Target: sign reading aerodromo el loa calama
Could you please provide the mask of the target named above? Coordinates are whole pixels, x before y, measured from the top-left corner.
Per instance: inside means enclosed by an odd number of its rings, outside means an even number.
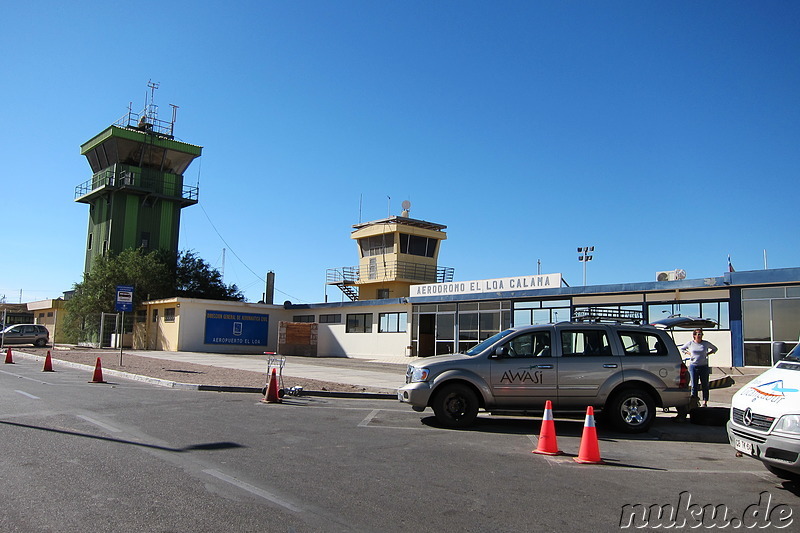
[[[410,286],[410,297],[434,295],[447,295],[494,292],[543,289],[560,287],[562,278],[560,273],[553,274],[543,274],[491,279],[453,282],[415,285]]]

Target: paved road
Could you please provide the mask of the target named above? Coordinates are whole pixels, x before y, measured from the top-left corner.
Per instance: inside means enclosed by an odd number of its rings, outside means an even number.
[[[257,395],[181,391],[115,379],[106,384],[86,384],[86,373],[67,370],[44,375],[35,361],[0,367],[0,495],[0,530],[5,531],[499,531],[617,531],[622,507],[639,503],[676,504],[684,492],[701,504],[725,505],[738,516],[768,491],[774,504],[799,512],[796,486],[778,481],[753,460],[735,457],[728,444],[658,441],[647,435],[635,437],[601,432],[600,448],[607,465],[579,465],[572,460],[580,445],[582,421],[557,420],[559,444],[566,456],[546,457],[529,453],[535,448],[538,423],[529,419],[482,418],[472,431],[438,429],[429,416],[417,414],[394,401],[315,398],[293,398],[280,405],[260,403]]]

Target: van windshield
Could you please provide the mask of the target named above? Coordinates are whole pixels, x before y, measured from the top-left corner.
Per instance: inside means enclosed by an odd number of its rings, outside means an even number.
[[[509,329],[496,334],[488,338],[465,352],[465,355],[469,356],[473,356],[477,355],[482,352],[487,348],[499,340],[513,332]]]
[[[796,362],[800,362],[800,344],[798,344],[791,350],[783,360],[786,360]]]

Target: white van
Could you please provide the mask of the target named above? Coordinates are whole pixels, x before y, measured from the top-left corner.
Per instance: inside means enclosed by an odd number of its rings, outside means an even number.
[[[733,396],[730,417],[727,428],[730,443],[738,451],[763,462],[766,468],[779,477],[790,479],[800,479],[800,343],[787,356],[761,375],[748,383]]]

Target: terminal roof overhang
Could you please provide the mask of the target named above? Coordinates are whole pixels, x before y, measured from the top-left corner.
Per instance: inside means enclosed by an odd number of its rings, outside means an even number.
[[[347,307],[356,307],[411,303],[416,304],[467,301],[474,301],[528,298],[562,298],[578,296],[588,296],[645,292],[687,291],[709,289],[760,287],[768,285],[800,284],[800,267],[792,268],[746,271],[726,273],[718,277],[669,281],[635,282],[630,283],[526,290],[448,295],[437,295],[348,302],[338,302],[311,304],[292,304],[286,308],[293,309],[305,309]]]
[[[157,134],[144,132],[129,128],[111,126],[81,146],[81,154],[86,156],[94,174],[116,163],[128,164],[134,166],[156,168],[172,174],[182,175],[193,160],[201,155],[202,147],[173,140]]]

